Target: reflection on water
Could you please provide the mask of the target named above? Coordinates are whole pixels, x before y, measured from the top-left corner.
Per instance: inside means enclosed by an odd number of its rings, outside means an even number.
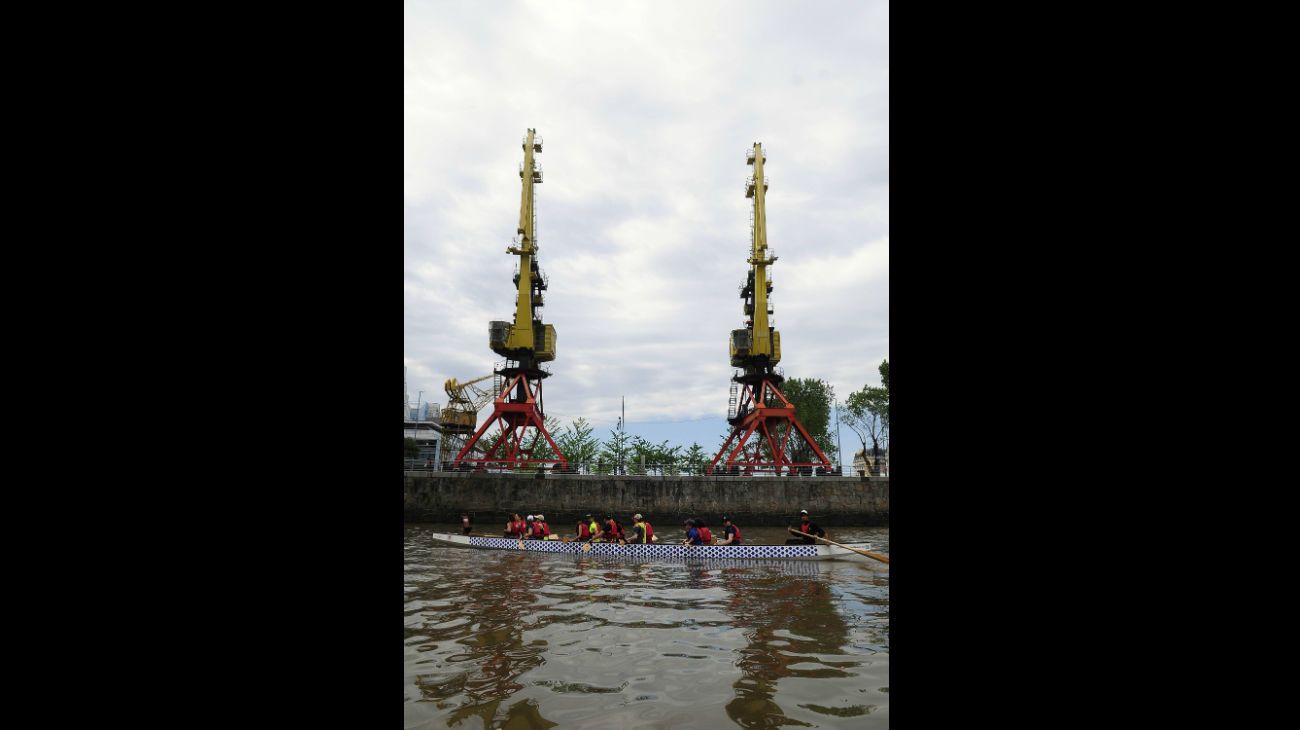
[[[815,563],[690,560],[667,562],[622,558],[533,554],[441,547],[427,538],[433,526],[406,526],[405,619],[406,728],[693,727],[708,725],[856,727],[888,725],[888,569],[869,559]],[[888,529],[840,529],[834,539],[871,541],[875,550],[888,553]],[[753,527],[751,540],[775,543],[783,530]]]

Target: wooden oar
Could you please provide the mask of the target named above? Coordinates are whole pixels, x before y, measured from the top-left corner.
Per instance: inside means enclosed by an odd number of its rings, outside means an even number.
[[[821,542],[840,547],[865,556],[869,557],[887,564],[890,562],[888,557],[880,554],[862,550],[838,543],[829,540],[819,536],[801,532],[792,528],[787,528],[790,533],[803,537],[810,537]]]

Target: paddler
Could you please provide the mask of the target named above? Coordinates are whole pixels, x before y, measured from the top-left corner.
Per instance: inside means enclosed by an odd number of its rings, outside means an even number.
[[[545,539],[546,533],[546,527],[541,515],[537,515],[533,519],[529,535],[531,539],[535,539],[540,540]]]
[[[724,539],[718,541],[717,545],[737,545],[741,544],[741,533],[738,527],[734,525],[728,516],[723,516],[722,519],[724,527]]]
[[[702,540],[702,544],[709,545],[713,544],[715,541],[710,531],[705,522],[701,519],[695,518],[694,524],[700,534],[700,539]]]
[[[625,539],[624,531],[620,523],[616,521],[612,513],[608,513],[603,531],[603,535],[606,542],[617,542]]]
[[[653,525],[644,517],[638,514],[636,518],[640,520],[646,527],[646,531],[647,543],[657,542],[658,540],[654,533]]]
[[[592,518],[592,514],[587,514],[584,518],[578,521],[576,527],[576,536],[575,540],[579,542],[586,542],[591,541],[599,530],[599,526]]]
[[[522,516],[518,513],[512,513],[511,518],[506,524],[505,532],[504,536],[508,538],[521,538],[525,536],[526,524]]]
[[[546,521],[544,515],[538,513],[536,521],[540,523],[543,535],[542,539],[549,540],[559,539],[557,535],[553,535],[549,527],[549,525]]]
[[[638,513],[633,516],[633,523],[632,530],[627,539],[628,544],[648,544],[650,541],[649,535],[651,534],[641,514]]]
[[[805,537],[793,537],[786,540],[786,544],[817,544],[811,535],[816,535],[824,538],[826,534],[824,530],[811,521],[807,510],[800,510],[800,516],[801,522],[800,526],[794,529],[805,534]]]
[[[700,545],[705,544],[701,538],[699,530],[695,526],[695,519],[687,519],[684,524],[686,528],[686,538],[683,543],[687,545]]]

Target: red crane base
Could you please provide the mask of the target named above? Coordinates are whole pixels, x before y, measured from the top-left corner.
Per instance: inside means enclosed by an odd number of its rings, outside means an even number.
[[[531,381],[522,370],[509,378],[495,400],[493,413],[466,442],[452,462],[452,469],[472,468],[491,468],[516,469],[529,466],[554,465],[567,469],[569,465],[545,427],[540,406],[542,391],[542,383],[540,377]],[[494,423],[500,423],[501,431],[487,442],[487,447],[479,446],[483,454],[470,457],[479,441]],[[556,458],[534,459],[532,455],[541,438],[545,438]],[[530,441],[528,432],[530,428],[535,429]],[[510,401],[513,393],[517,400]]]
[[[736,473],[771,472],[775,474],[794,473],[798,470],[812,471],[812,467],[820,467],[828,473],[832,468],[830,462],[795,415],[795,407],[780,391],[770,376],[762,375],[737,378],[744,386],[737,417],[732,419],[733,428],[729,437],[706,470],[706,474],[713,474],[718,463],[725,456],[724,473]],[[809,446],[819,461],[801,462],[790,461],[791,441],[796,434]],[[780,405],[774,406],[768,405],[769,400],[776,400]]]

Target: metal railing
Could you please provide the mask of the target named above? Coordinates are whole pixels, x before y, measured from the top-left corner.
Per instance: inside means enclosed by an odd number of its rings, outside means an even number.
[[[708,473],[708,462],[697,463],[677,462],[661,464],[619,463],[598,461],[592,462],[571,463],[567,469],[554,465],[539,466],[531,465],[517,468],[501,467],[487,467],[482,470],[493,473],[515,473],[534,476],[539,470],[547,474],[591,476],[638,476],[661,477],[702,476],[729,477],[796,477],[859,476],[860,469],[856,470],[849,464],[833,465],[829,471],[818,466],[784,467],[779,474],[770,469],[750,468],[741,466],[728,468],[720,464],[714,468],[712,474]],[[476,472],[476,467],[467,463],[459,469],[453,468],[450,462],[440,463],[432,460],[404,459],[404,472],[421,473],[448,472]],[[888,466],[886,461],[877,475],[868,470],[864,476],[888,476]]]

